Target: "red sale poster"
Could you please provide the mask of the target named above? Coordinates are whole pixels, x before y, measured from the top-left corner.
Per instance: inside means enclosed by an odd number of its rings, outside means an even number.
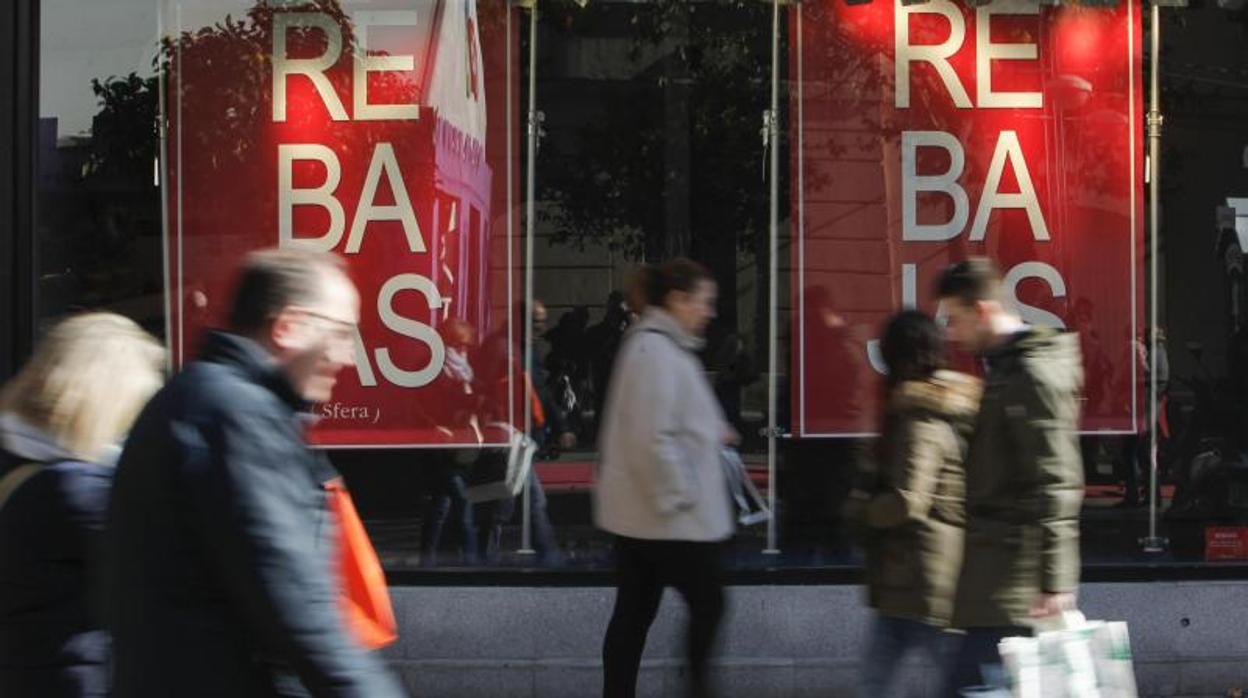
[[[1085,364],[1084,429],[1099,432],[1135,431],[1145,378],[1141,363],[1143,153],[1140,2],[1131,0],[1110,7],[1054,6],[1014,0],[975,4],[938,0],[914,4],[879,1],[851,5],[839,0],[807,0],[791,14],[791,94],[794,326],[794,433],[808,438],[869,434],[875,423],[882,366],[876,338],[885,319],[899,308],[916,307],[942,318],[932,287],[946,265],[976,254],[995,258],[1005,275],[1007,300],[1027,322],[1078,331]]]
[[[342,372],[332,402],[314,407],[319,417],[311,439],[323,446],[380,447],[451,446],[503,442],[506,432],[489,425],[515,424],[519,328],[514,325],[520,220],[517,210],[518,17],[505,0],[401,0],[370,2],[315,1],[258,4],[230,14],[220,2],[181,2],[166,15],[170,36],[163,42],[166,192],[171,341],[177,364],[193,359],[204,329],[222,326],[236,265],[250,250],[278,246],[337,252],[345,258],[361,295],[361,319],[356,339],[356,367]]]

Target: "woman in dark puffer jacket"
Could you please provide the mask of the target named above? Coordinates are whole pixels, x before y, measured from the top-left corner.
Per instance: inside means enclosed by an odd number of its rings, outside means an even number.
[[[23,370],[0,391],[0,696],[7,698],[73,698],[106,696],[109,692],[109,640],[95,602],[99,542],[107,515],[113,461],[120,442],[143,405],[162,383],[165,350],[136,324],[116,314],[92,313],[65,320],[49,332]]]
[[[852,494],[847,513],[866,550],[866,572],[870,606],[876,611],[862,668],[860,696],[892,696],[901,662],[911,650],[925,650],[937,666],[946,665],[944,654],[952,649],[947,632],[962,554],[965,444],[978,408],[981,386],[976,378],[946,370],[941,330],[930,317],[915,311],[903,311],[888,324],[881,348],[889,372],[881,437],[873,470],[865,473],[863,486]]]

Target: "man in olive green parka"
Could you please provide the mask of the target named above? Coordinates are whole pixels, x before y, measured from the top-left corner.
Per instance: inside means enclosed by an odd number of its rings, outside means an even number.
[[[1033,622],[1074,608],[1080,570],[1079,517],[1085,488],[1077,432],[1082,371],[1076,335],[1027,325],[1003,302],[1001,276],[991,261],[978,257],[949,267],[940,281],[939,292],[948,321],[948,337],[981,358],[986,372],[981,406],[970,441],[966,467],[966,530],[962,570],[955,594],[952,626],[968,632],[951,670],[948,695],[957,696],[963,687],[1000,685],[1004,679],[996,644],[1004,637],[1030,634]]]

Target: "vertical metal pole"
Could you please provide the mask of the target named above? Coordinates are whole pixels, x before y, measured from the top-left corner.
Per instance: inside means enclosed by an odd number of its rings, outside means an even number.
[[[778,311],[778,265],[780,142],[779,124],[780,36],[781,0],[773,0],[772,65],[770,109],[766,126],[769,131],[770,144],[769,211],[769,279],[768,422],[767,438],[768,448],[768,502],[773,515],[768,522],[767,545],[764,554],[775,555],[779,553],[778,544],[776,512],[777,496],[777,439],[779,435],[777,419]]]
[[[161,225],[164,233],[161,237],[162,251],[162,271],[164,283],[163,296],[166,357],[175,357],[173,350],[172,293],[170,254],[170,226],[169,195],[170,179],[168,175],[169,167],[169,117],[167,103],[168,89],[167,84],[170,60],[162,56],[158,61],[158,112],[157,116],[159,143],[158,167],[159,181],[158,194],[161,200]],[[158,35],[162,41],[167,36],[165,28],[166,17],[169,11],[168,0],[161,3],[158,18]],[[172,371],[172,358],[166,358],[169,363]],[[181,36],[174,36],[176,41]]]
[[[1150,234],[1149,304],[1150,312],[1149,333],[1150,369],[1149,392],[1149,535],[1142,543],[1145,552],[1163,552],[1167,542],[1159,537],[1157,524],[1158,514],[1158,409],[1159,405],[1158,384],[1158,373],[1159,267],[1161,140],[1163,119],[1160,103],[1160,67],[1161,33],[1160,8],[1155,0],[1151,6],[1150,101],[1147,117],[1150,198],[1149,202]]]
[[[522,373],[524,397],[524,427],[526,435],[531,435],[533,430],[533,414],[530,390],[537,390],[531,372],[533,366],[535,338],[533,334],[536,161],[540,125],[537,110],[536,90],[537,84],[536,75],[538,0],[530,0],[529,57],[529,82],[527,124],[526,203],[524,272],[525,284],[524,294],[525,304],[523,336],[524,348],[523,354],[524,365]],[[522,502],[521,547],[518,553],[522,555],[533,555],[531,523],[531,478],[525,481],[521,495]]]
[[[0,117],[0,230],[10,231],[0,235],[0,291],[9,307],[0,320],[0,380],[18,369],[29,355],[35,338],[39,312],[37,222],[36,187],[38,168],[37,128],[39,104],[40,24],[40,3],[34,0],[17,0],[6,3],[0,13],[0,40],[6,48],[0,55],[0,95],[5,106]]]
[[[184,128],[183,107],[184,100],[183,79],[184,71],[182,62],[183,54],[182,42],[178,40],[175,61],[176,82],[175,91],[177,102],[175,108],[175,118],[177,126],[177,139],[175,147],[177,165],[176,180],[177,195],[176,210],[177,239],[176,246],[176,264],[178,287],[170,291],[176,294],[178,325],[173,329],[176,333],[177,360],[181,363],[185,358],[185,306],[186,294],[182,292],[185,281],[184,250],[185,229],[184,224],[184,193],[185,189],[183,144],[185,139],[181,136]],[[175,11],[176,32],[173,37],[181,39],[183,30],[183,4],[178,2]]]

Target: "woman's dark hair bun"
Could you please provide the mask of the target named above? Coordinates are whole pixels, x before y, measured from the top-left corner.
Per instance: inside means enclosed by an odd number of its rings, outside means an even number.
[[[703,281],[714,281],[713,277],[703,265],[686,258],[677,258],[657,266],[647,264],[639,266],[634,272],[628,295],[630,305],[641,304],[648,306],[660,307],[664,305],[669,295],[674,292],[692,293]]]

